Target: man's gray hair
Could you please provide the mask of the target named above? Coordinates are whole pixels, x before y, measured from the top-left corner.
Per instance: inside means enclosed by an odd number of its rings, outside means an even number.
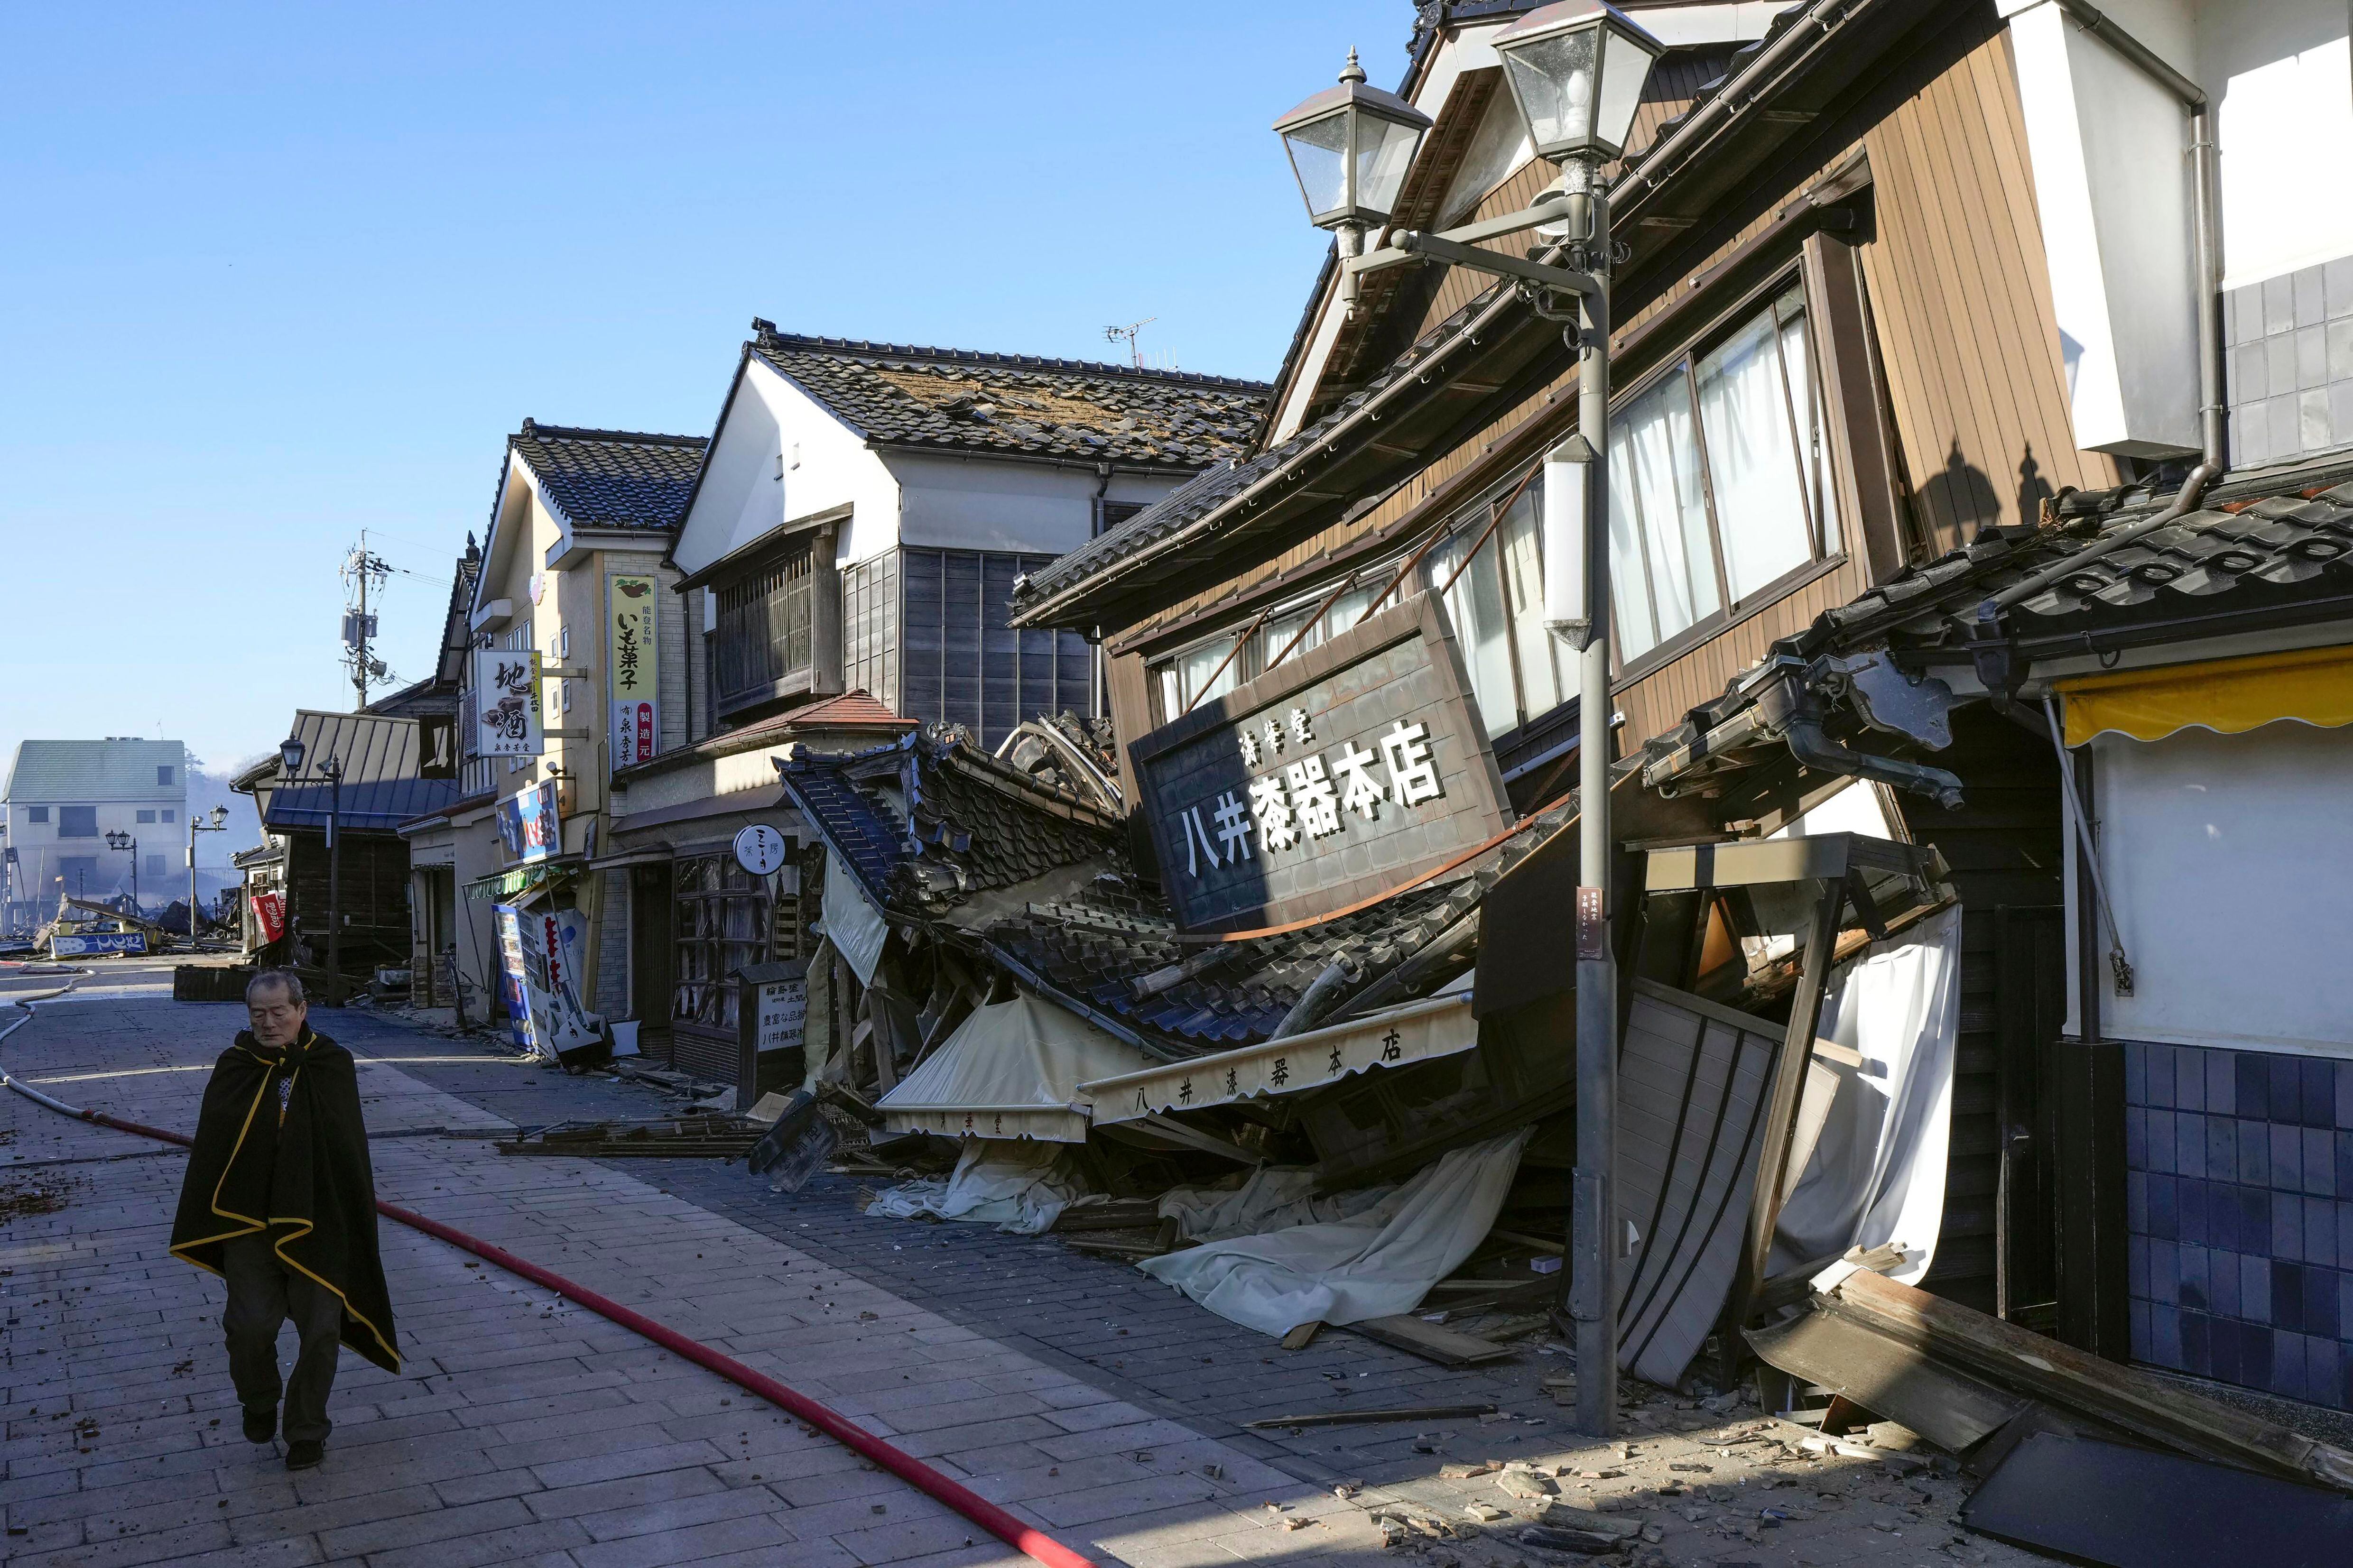
[[[305,1004],[306,998],[301,977],[293,970],[283,968],[270,968],[259,971],[245,987],[245,998],[249,1006],[258,990],[267,987],[282,988],[288,1001],[294,1004]]]

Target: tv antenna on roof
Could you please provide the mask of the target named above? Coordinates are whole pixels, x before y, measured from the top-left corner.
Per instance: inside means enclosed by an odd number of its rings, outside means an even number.
[[[1133,367],[1140,369],[1145,367],[1137,340],[1142,328],[1152,323],[1157,318],[1149,318],[1125,326],[1112,325],[1104,327],[1104,335],[1107,342],[1126,342],[1130,349]]]

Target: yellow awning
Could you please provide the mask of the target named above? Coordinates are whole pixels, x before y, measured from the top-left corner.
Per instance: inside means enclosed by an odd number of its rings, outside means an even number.
[[[2157,741],[2185,728],[2202,727],[2224,734],[2239,733],[2284,719],[2328,729],[2353,724],[2353,648],[2336,647],[2083,676],[2058,681],[2055,689],[2064,699],[2066,744],[2078,747],[2102,732],[2116,731],[2143,741]]]

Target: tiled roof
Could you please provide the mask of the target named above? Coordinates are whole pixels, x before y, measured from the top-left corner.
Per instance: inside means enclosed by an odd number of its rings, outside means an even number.
[[[1029,575],[1016,590],[1015,613],[1091,578],[1120,560],[1198,523],[1254,484],[1321,444],[1335,427],[1383,390],[1414,371],[1436,346],[1463,326],[1504,290],[1500,285],[1484,290],[1428,331],[1393,363],[1341,401],[1331,411],[1282,443],[1240,460],[1210,468],[1158,500],[1143,511]]]
[[[959,727],[936,724],[897,742],[855,753],[829,755],[800,751],[777,770],[788,793],[882,907],[919,917],[944,917],[976,894],[1010,887],[1113,851],[1122,832],[1114,820],[977,749]],[[897,803],[884,797],[884,787],[894,790]]]
[[[1170,1059],[1268,1038],[1314,980],[1336,962],[1349,977],[1336,1005],[1378,983],[1472,911],[1499,875],[1570,820],[1566,806],[1545,814],[1451,876],[1303,930],[1207,946],[1179,937],[1171,907],[1125,863],[1124,835],[1113,822],[978,752],[954,727],[935,726],[894,744],[845,756],[798,755],[778,769],[789,795],[883,907],[977,948],[1025,984],[1053,994]]]
[[[62,802],[87,804],[121,801],[182,798],[185,792],[185,747],[180,741],[117,740],[20,741],[1,799],[22,804]],[[174,768],[174,784],[158,785],[156,769],[161,765]]]
[[[870,439],[884,445],[1130,463],[1189,471],[1242,454],[1271,394],[1266,384],[1246,380],[1068,360],[918,347],[784,333],[756,320],[751,351]]]
[[[521,430],[510,438],[510,450],[528,465],[554,505],[576,526],[672,529],[680,522],[702,465],[706,437],[544,426],[526,417]]]
[[[2353,581],[2353,460],[2338,459],[2333,469],[2314,466],[2296,481],[2260,475],[2211,490],[2198,510],[2095,555],[2093,549],[2152,515],[2166,498],[2143,487],[2058,497],[2042,524],[1985,528],[1968,546],[1915,567],[1817,617],[1808,629],[1773,644],[1761,662],[1644,747],[1650,770],[1674,775],[1736,771],[1751,759],[1715,750],[1702,737],[1754,706],[1767,684],[1756,672],[1774,663],[1844,701],[1846,674],[1821,662],[1883,648],[1907,678],[1969,665],[1968,629],[1987,599],[2046,570],[2085,557],[2050,585],[2008,607],[2003,625],[2020,660],[2069,657],[2126,646],[2189,640],[2317,617],[2342,618]],[[1749,744],[1773,750],[1778,743],[1767,725]]]

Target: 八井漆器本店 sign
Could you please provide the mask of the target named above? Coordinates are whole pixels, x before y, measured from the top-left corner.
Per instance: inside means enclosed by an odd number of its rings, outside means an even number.
[[[652,760],[659,749],[658,642],[659,584],[653,576],[615,574],[607,577],[608,616],[607,662],[611,710],[610,756],[613,770]]]
[[[473,653],[473,695],[476,726],[475,751],[483,757],[536,757],[544,750],[540,655],[533,650],[479,649]]]
[[[1466,680],[1461,655],[1433,596],[1425,594],[1390,609],[1140,739],[1133,750],[1140,796],[1167,895],[1186,930],[1237,930],[1318,916],[1388,891],[1487,840],[1510,823],[1504,790]]]

